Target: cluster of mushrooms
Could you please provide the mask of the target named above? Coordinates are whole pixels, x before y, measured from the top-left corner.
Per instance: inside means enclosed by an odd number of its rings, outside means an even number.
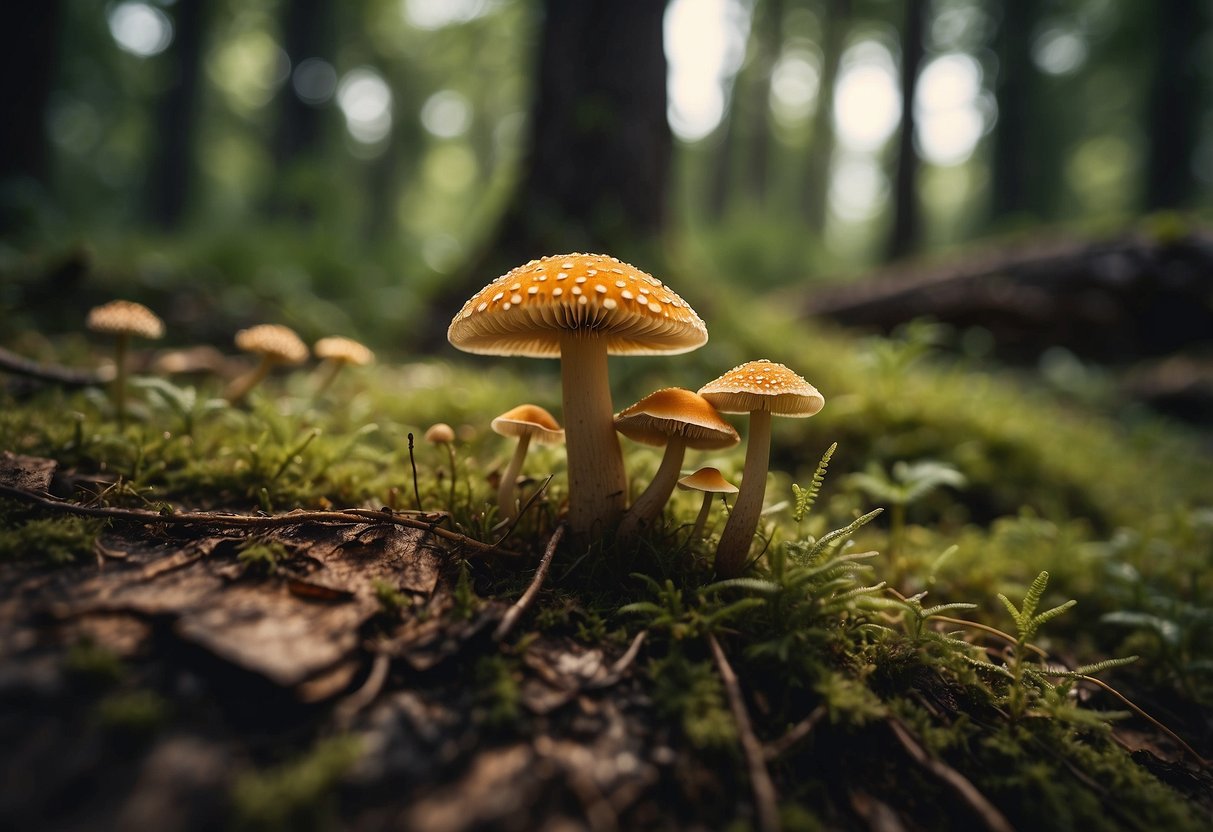
[[[292,329],[278,324],[262,324],[238,331],[234,340],[239,349],[256,357],[256,365],[230,382],[225,391],[225,398],[232,404],[242,401],[275,367],[301,365],[312,354],[321,360],[316,391],[322,394],[345,366],[363,366],[374,362],[374,353],[361,343],[345,337],[332,336],[319,339],[310,350]],[[91,331],[111,336],[115,339],[115,370],[111,394],[119,421],[125,421],[126,402],[127,348],[132,337],[153,340],[163,337],[164,325],[161,319],[144,305],[126,300],[116,300],[90,309],[85,325]]]
[[[816,388],[784,365],[765,360],[752,361],[736,367],[695,391],[674,387],[660,390],[614,415],[607,367],[608,355],[681,354],[702,346],[708,339],[705,323],[683,299],[649,274],[607,255],[579,253],[544,257],[515,268],[476,293],[452,319],[447,338],[458,349],[479,354],[561,359],[564,430],[544,409],[528,404],[495,419],[494,430],[519,437],[518,449],[499,487],[499,508],[505,517],[515,512],[514,484],[529,441],[566,441],[568,477],[568,523],[573,534],[584,540],[610,536],[626,542],[656,523],[676,484],[705,491],[705,501],[692,534],[701,534],[708,515],[711,494],[731,490],[715,469],[703,469],[679,481],[685,450],[726,448],[740,441],[736,432],[719,413],[749,413],[750,429],[741,486],[719,542],[715,562],[716,573],[727,578],[742,573],[762,508],[769,459],[771,416],[809,417],[820,411],[825,401]],[[664,457],[651,484],[627,507],[627,481],[617,431],[636,441],[665,447]]]
[[[517,267],[483,288],[454,316],[447,333],[452,346],[478,354],[556,358],[561,360],[564,427],[544,408],[530,404],[518,406],[493,420],[492,429],[517,441],[512,459],[499,481],[497,504],[501,520],[511,520],[518,512],[517,482],[530,443],[566,443],[568,480],[568,522],[572,533],[583,541],[607,537],[626,543],[655,527],[675,487],[703,492],[703,502],[691,536],[702,537],[714,493],[738,495],[718,542],[715,571],[725,577],[741,574],[760,517],[769,465],[771,416],[809,417],[821,410],[825,400],[815,387],[782,364],[760,359],[738,366],[694,392],[677,386],[658,390],[615,415],[609,386],[608,355],[683,354],[707,342],[706,324],[684,300],[651,275],[607,255],[577,253],[545,257]],[[308,359],[309,349],[289,327],[265,323],[237,332],[235,345],[259,358],[257,365],[229,382],[224,397],[238,403],[277,365],[299,365]],[[116,337],[113,397],[120,422],[125,416],[126,352],[130,338],[158,339],[164,333],[164,323],[145,306],[128,301],[115,301],[90,310],[87,327]],[[680,479],[686,450],[719,450],[739,443],[738,433],[720,413],[749,413],[750,429],[741,485],[736,489],[714,468],[702,468]],[[628,485],[617,432],[639,443],[665,447],[663,458],[650,485],[628,505]],[[323,360],[316,391],[323,391],[345,365],[367,365],[375,356],[363,345],[344,337],[327,337],[314,344],[314,355]],[[431,443],[448,444],[454,439],[448,426],[436,425],[425,436]]]

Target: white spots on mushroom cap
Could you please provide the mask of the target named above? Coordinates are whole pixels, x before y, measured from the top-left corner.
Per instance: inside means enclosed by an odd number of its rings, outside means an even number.
[[[746,363],[734,368],[700,388],[699,392],[723,412],[748,412],[756,410],[768,410],[776,415],[795,416],[810,416],[818,412],[824,404],[824,398],[814,386],[784,365],[764,359]]]

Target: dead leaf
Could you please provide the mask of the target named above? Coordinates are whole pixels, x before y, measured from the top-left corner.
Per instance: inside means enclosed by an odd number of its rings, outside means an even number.
[[[0,484],[22,490],[41,494],[49,491],[51,483],[59,464],[54,460],[38,457],[15,454],[9,451],[3,451],[0,455]]]

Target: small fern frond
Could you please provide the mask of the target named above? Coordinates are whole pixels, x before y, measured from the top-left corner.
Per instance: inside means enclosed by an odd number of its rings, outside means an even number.
[[[718,593],[730,589],[740,589],[762,594],[773,595],[779,592],[782,587],[777,582],[756,578],[735,578],[715,582],[701,588],[700,592],[706,595]]]
[[[808,559],[811,560],[822,552],[828,546],[837,541],[848,537],[870,522],[883,512],[884,508],[878,508],[858,518],[846,527],[829,532],[821,537],[808,552]]]
[[[1049,575],[1048,571],[1042,571],[1034,580],[1027,591],[1020,609],[1020,615],[1024,621],[1030,621],[1048,585]]]
[[[1000,593],[996,596],[1008,611],[1017,625],[1018,627],[1023,619],[1020,611],[1013,602],[1012,602],[1004,595]]]
[[[821,458],[819,462],[808,487],[803,489],[794,483],[792,487],[795,499],[795,504],[793,512],[793,520],[799,524],[810,510],[817,497],[824,480],[830,460],[837,447],[837,442],[833,442]]]
[[[1033,634],[1044,624],[1064,613],[1077,604],[1076,600],[1071,599],[1060,605],[1039,614],[1032,618],[1030,622],[1030,629]]]
[[[970,611],[975,609],[979,606],[973,603],[961,602],[952,602],[938,605],[924,609],[919,614],[922,619],[928,619],[934,616],[941,615],[951,612],[966,611]]]

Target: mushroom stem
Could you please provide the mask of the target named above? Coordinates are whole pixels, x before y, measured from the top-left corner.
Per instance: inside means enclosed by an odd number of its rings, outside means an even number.
[[[657,472],[647,488],[634,502],[625,514],[619,528],[618,538],[626,540],[647,529],[659,518],[678,480],[685,453],[686,444],[683,436],[671,436],[667,443],[663,457]]]
[[[112,394],[119,426],[124,428],[126,419],[126,362],[129,340],[129,335],[123,331],[116,335],[115,356],[115,375],[113,383]]]
[[[319,379],[315,389],[314,395],[317,397],[323,395],[335,380],[345,364],[341,361],[329,358],[323,362],[323,366],[318,372]]]
[[[704,492],[702,505],[694,525],[691,532],[690,541],[702,539],[707,520],[710,514],[712,498],[714,495],[710,492]]]
[[[273,363],[272,359],[267,356],[263,356],[256,367],[232,381],[225,392],[225,397],[231,405],[242,401],[248,393],[266,377]]]
[[[623,512],[627,487],[621,452],[614,426],[605,343],[592,332],[582,334],[571,332],[561,338],[562,387],[569,488],[569,522],[571,532],[580,539],[592,533],[601,535],[615,530]]]
[[[500,479],[498,491],[499,520],[513,519],[515,513],[516,497],[516,482],[529,446],[530,434],[522,434],[518,439],[515,451],[509,464]]]
[[[761,512],[765,493],[766,475],[768,471],[772,415],[767,411],[759,410],[750,412],[750,428],[742,480],[734,506],[721,536],[716,555],[716,573],[722,577],[736,577],[742,571]]]

